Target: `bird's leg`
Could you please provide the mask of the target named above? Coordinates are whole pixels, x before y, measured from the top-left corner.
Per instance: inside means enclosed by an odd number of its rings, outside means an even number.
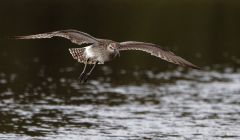
[[[85,64],[83,70],[80,75],[78,79],[80,80],[80,83],[82,81],[85,75],[85,72],[87,67],[88,59],[87,59],[84,64]]]
[[[98,63],[99,62],[95,62],[90,71],[85,75],[83,79],[83,83],[87,82],[87,80],[89,76],[89,74],[90,76],[92,72]]]

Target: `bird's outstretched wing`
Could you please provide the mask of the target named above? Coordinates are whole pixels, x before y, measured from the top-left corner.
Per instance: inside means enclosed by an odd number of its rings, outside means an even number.
[[[176,55],[172,52],[162,48],[159,46],[155,44],[142,42],[128,41],[124,42],[121,42],[120,45],[119,49],[120,51],[131,50],[138,50],[143,51],[149,53],[154,56],[158,57],[169,62],[179,65],[187,67],[190,67],[196,69],[200,69],[200,68],[184,59]]]
[[[38,39],[47,38],[58,37],[62,37],[70,40],[71,42],[79,45],[84,44],[91,44],[98,43],[99,41],[98,39],[86,33],[76,30],[68,29],[70,30],[63,30],[50,32],[38,34],[33,35],[21,36],[15,36],[11,38],[16,39]]]

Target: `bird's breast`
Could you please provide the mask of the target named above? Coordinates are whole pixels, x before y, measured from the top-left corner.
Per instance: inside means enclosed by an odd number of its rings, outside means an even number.
[[[111,53],[110,55],[107,51],[100,47],[91,45],[86,47],[85,48],[85,55],[86,59],[91,59],[89,60],[97,61],[103,63],[111,60],[112,56],[111,58]]]
[[[94,46],[91,45],[86,47],[85,48],[85,54],[86,58],[91,58],[95,57],[95,54],[92,48]]]

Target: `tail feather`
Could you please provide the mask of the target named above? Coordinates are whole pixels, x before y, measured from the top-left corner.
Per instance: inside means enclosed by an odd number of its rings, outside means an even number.
[[[87,61],[87,59],[84,52],[85,52],[85,48],[69,48],[69,50],[73,58],[75,59],[80,63],[86,63],[86,60],[89,65],[90,64],[94,64],[97,62],[92,59],[90,59]],[[98,64],[104,64],[102,63],[98,62],[100,63]]]
[[[70,48],[69,50],[73,58],[79,60],[84,60],[84,52],[85,48]]]

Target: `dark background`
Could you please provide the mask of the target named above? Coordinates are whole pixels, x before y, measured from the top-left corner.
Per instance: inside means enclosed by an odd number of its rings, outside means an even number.
[[[163,0],[153,0],[149,1],[145,0],[108,0],[100,1],[94,0],[82,1],[40,0],[42,1],[23,0],[19,1],[10,0],[1,2],[0,9],[0,35],[2,38],[0,44],[0,63],[5,71],[14,71],[16,65],[12,65],[17,61],[23,65],[29,65],[30,61],[36,59],[43,65],[73,66],[74,62],[66,48],[77,46],[64,39],[46,40],[24,40],[19,41],[3,39],[6,37],[16,35],[25,35],[45,32],[64,29],[75,29],[86,32],[96,37],[103,38],[107,38],[118,41],[133,40],[151,42],[159,44],[171,50],[195,64],[205,67],[213,67],[217,65],[229,65],[235,68],[239,67],[240,62],[239,58],[240,54],[239,47],[239,34],[240,10],[238,1],[210,0],[190,1],[192,0],[173,0],[169,1]],[[170,67],[177,68],[171,64],[168,64],[154,57],[140,53],[127,52],[121,55],[121,59],[117,59],[107,65],[113,68],[119,67],[122,68],[132,68],[136,66],[143,68],[153,68],[161,70]]]
[[[76,135],[76,139],[83,135],[91,137],[100,136],[104,139],[109,138],[116,138],[116,130],[122,130],[117,133],[121,139],[153,139],[169,138],[195,139],[198,135],[200,139],[239,138],[239,124],[240,108],[239,95],[240,49],[239,44],[240,26],[240,0],[84,0],[5,0],[0,2],[0,137],[6,138],[10,135],[19,134],[23,136],[41,136],[52,137],[46,139],[54,139],[55,135],[61,138],[66,135]],[[76,47],[82,47],[61,38],[36,40],[12,40],[6,38],[17,35],[28,35],[64,29],[76,29],[90,34],[99,38],[105,38],[117,41],[125,41],[132,40],[156,43],[171,50],[176,54],[203,68],[203,71],[182,68],[159,59],[143,52],[121,52],[121,57],[96,68],[86,84],[80,85],[77,79],[84,65],[75,62],[67,48]],[[127,133],[129,137],[125,137]]]

